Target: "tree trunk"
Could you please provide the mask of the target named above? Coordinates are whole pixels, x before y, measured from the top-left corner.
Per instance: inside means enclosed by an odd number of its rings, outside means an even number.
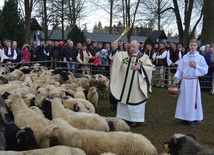
[[[208,43],[213,44],[214,42],[214,8],[213,10],[214,6],[214,1],[212,0],[206,0],[204,1],[203,10],[203,25],[201,37],[202,44],[206,44]]]
[[[24,1],[25,13],[25,37],[26,35],[25,42],[29,44],[30,44],[31,27],[31,22],[30,24],[31,16],[32,8],[33,0],[26,0]]]
[[[160,25],[161,19],[161,12],[160,14],[161,10],[160,6],[161,8],[160,4],[161,6],[161,2],[162,1],[158,0],[157,4],[158,3],[157,17],[158,15],[158,29],[160,32],[160,27],[161,23]]]
[[[62,31],[61,29],[62,35],[62,40],[64,41],[65,40],[64,31],[64,0],[62,0],[61,3],[61,8],[62,6],[61,11],[61,19]]]
[[[43,5],[44,9],[44,29],[45,37],[45,41],[49,40],[48,39],[48,24],[47,11],[47,0],[43,0],[43,3],[44,7]]]
[[[112,34],[112,28],[113,14],[113,8],[114,0],[110,0],[109,3],[110,1],[110,21],[109,30],[109,34]]]

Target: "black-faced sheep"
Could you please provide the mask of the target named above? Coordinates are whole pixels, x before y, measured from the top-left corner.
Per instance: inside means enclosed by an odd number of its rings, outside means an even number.
[[[24,102],[24,101],[21,97],[21,96],[14,94],[12,94],[7,97],[9,98],[4,101],[7,103],[7,104],[11,109],[14,116],[14,120],[15,124],[19,127],[24,127],[22,126],[29,127],[33,130],[35,138],[37,142],[38,147],[45,148],[45,147],[49,147],[49,141],[45,136],[45,132],[46,128],[49,124],[49,121],[43,117],[27,107],[27,106]]]
[[[20,151],[29,150],[35,148],[36,148],[37,144],[35,138],[31,129],[32,128],[20,128],[16,125],[14,123],[11,118],[10,118],[8,114],[1,114],[4,118],[7,122],[5,122],[6,129],[5,130],[5,134],[4,132],[6,142],[6,146],[5,150],[9,150]]]
[[[69,147],[65,146],[56,146],[52,147],[43,149],[38,149],[27,151],[0,151],[0,155],[86,155],[84,151],[80,149],[76,148]]]
[[[214,150],[210,150],[205,148],[199,144],[199,143],[195,141],[195,139],[190,136],[182,134],[174,134],[169,142],[165,142],[163,145],[165,149],[167,149],[169,154],[174,155],[214,155]]]
[[[60,145],[70,146],[79,148],[83,150],[84,150],[87,155],[99,155],[105,152],[110,152],[114,153],[118,155],[156,155],[158,154],[156,149],[148,139],[142,135],[128,132],[102,132],[90,130],[79,130],[73,127],[63,120],[58,118],[53,120],[52,119],[51,126],[48,128],[46,133],[47,137],[57,137]]]

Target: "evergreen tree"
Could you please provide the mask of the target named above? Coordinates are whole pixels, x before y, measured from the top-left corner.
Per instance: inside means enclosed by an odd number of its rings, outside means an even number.
[[[18,42],[18,46],[20,47],[23,45],[24,41],[24,22],[22,18],[21,19],[21,14],[19,8],[18,10],[18,5],[17,1],[13,0],[7,0],[9,1],[5,1],[4,4],[3,8],[0,13],[0,38],[7,38],[13,41],[15,41],[14,40]]]
[[[77,25],[75,25],[68,34],[67,37],[68,40],[69,38],[73,41],[74,45],[75,45],[80,42],[81,43],[82,43],[86,42],[86,38],[85,38],[83,30],[82,32],[81,29],[78,28]]]
[[[150,37],[149,37],[145,40],[144,45],[145,48],[147,44],[151,44],[153,47],[154,43],[154,42],[152,38]]]

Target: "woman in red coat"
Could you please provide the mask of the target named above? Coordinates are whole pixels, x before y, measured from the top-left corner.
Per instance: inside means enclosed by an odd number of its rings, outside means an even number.
[[[28,44],[24,44],[22,48],[22,52],[21,50],[22,54],[22,60],[27,63],[30,62],[31,56],[30,51],[31,49],[29,45]]]

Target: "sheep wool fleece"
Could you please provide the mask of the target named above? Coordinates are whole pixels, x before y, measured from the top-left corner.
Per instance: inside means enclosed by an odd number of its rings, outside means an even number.
[[[151,62],[146,54],[141,54],[143,53],[139,52],[135,55],[131,55],[127,52],[125,52],[121,51],[116,53],[113,59],[113,62],[111,68],[111,79],[110,88],[111,92],[115,99],[119,102],[118,104],[117,117],[130,121],[133,121],[144,122],[144,118],[145,104],[148,98],[151,94],[151,87],[150,82],[151,84],[152,70],[152,66]],[[142,68],[138,71],[134,70],[131,69],[132,66],[138,64]],[[137,119],[139,118],[137,117],[143,117],[141,118]],[[133,114],[134,116],[131,115]]]

